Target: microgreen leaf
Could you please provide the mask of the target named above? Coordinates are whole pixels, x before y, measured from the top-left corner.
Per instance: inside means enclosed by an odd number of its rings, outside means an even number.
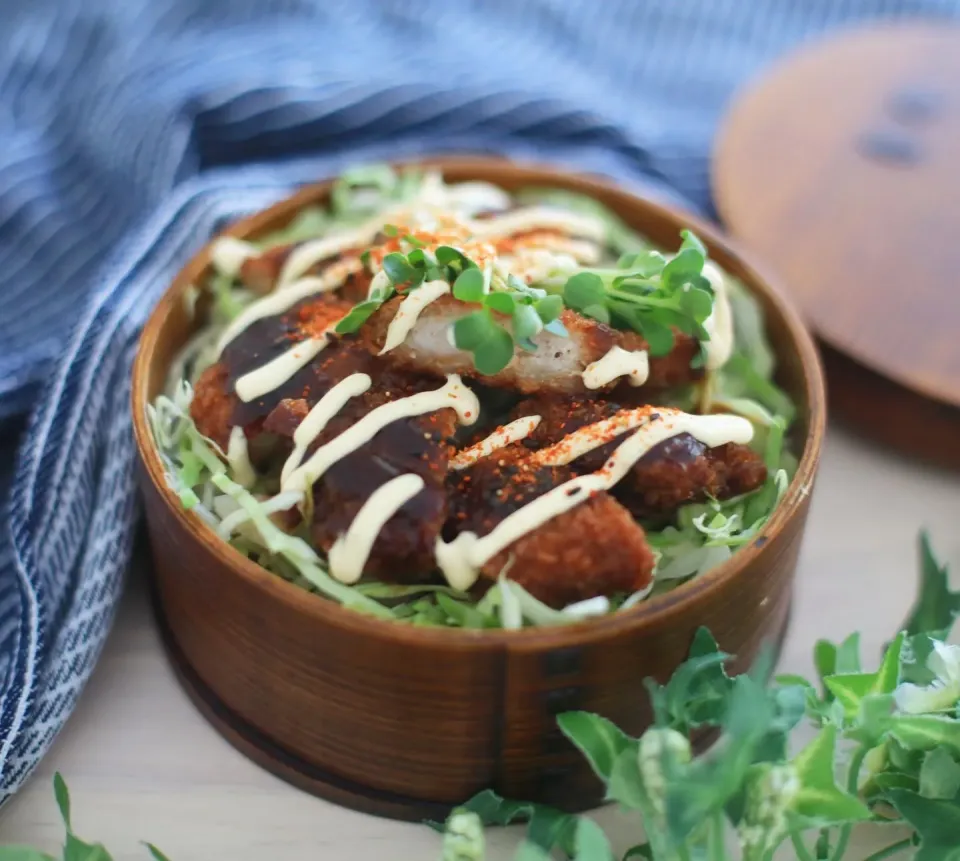
[[[673,348],[675,340],[674,335],[670,328],[659,322],[650,315],[644,315],[641,321],[641,330],[644,337],[647,342],[650,354],[656,357],[668,355]]]
[[[920,846],[914,857],[916,861],[957,861],[960,857],[960,843],[957,838],[960,833],[960,802],[924,798],[918,794],[901,789],[893,789],[888,792],[889,799],[900,813],[917,831],[920,837]]]
[[[523,304],[517,304],[513,311],[511,325],[514,340],[526,349],[531,350],[536,350],[536,345],[530,340],[543,330],[543,324],[537,312],[531,305]]]
[[[948,568],[939,564],[933,553],[928,533],[922,530],[919,541],[921,562],[920,583],[917,597],[905,623],[904,628],[908,634],[928,634],[936,639],[946,639],[960,611],[960,591],[951,591],[949,584]]]
[[[679,251],[677,255],[666,264],[660,274],[661,283],[669,289],[679,289],[686,284],[695,284],[699,287],[703,279],[701,275],[705,259],[704,254],[694,248],[688,247]],[[706,287],[709,289],[709,282]]]
[[[551,295],[540,299],[534,305],[537,313],[544,324],[549,324],[558,318],[562,312],[564,307],[563,301],[561,297],[556,295]]]
[[[353,307],[349,313],[338,322],[335,328],[336,333],[341,334],[352,334],[359,330],[362,325],[368,320],[370,316],[380,308],[383,303],[383,299],[373,299],[359,303]]]
[[[683,229],[679,232],[682,239],[680,248],[680,252],[688,250],[693,250],[703,257],[707,258],[707,251],[705,246],[701,240],[694,233],[688,229]]]
[[[510,293],[504,292],[492,292],[485,297],[485,305],[492,310],[505,315],[512,315],[516,306],[516,302],[514,298]]]
[[[587,316],[597,320],[608,325],[611,321],[610,312],[606,305],[597,303],[589,305],[582,309],[582,313]]]
[[[589,307],[596,306],[602,306],[606,298],[602,280],[598,275],[588,272],[583,272],[569,278],[563,287],[563,301],[569,307],[575,310],[583,311]]]
[[[680,292],[680,300],[683,311],[695,320],[701,322],[707,319],[712,312],[714,301],[710,293],[697,286]]]
[[[410,265],[419,270],[425,270],[428,260],[422,248],[415,248],[407,254],[407,260]]]
[[[442,266],[449,266],[463,270],[470,268],[476,268],[476,264],[454,247],[442,245],[437,247],[433,253],[438,263]]]
[[[453,285],[453,296],[462,302],[478,303],[483,300],[485,291],[483,274],[479,269],[471,268],[463,271],[456,279]]]
[[[660,252],[652,250],[636,253],[621,254],[616,267],[625,271],[625,277],[635,276],[643,279],[648,279],[660,274],[666,263],[666,259]]]
[[[492,376],[505,368],[514,356],[514,344],[512,336],[494,320],[489,311],[484,309],[472,313],[454,322],[454,338],[456,346],[473,354],[474,365],[481,374]]]
[[[406,256],[398,252],[393,252],[385,256],[383,262],[383,268],[396,289],[408,289],[419,284],[423,280],[424,272],[410,264]]]
[[[617,757],[631,745],[632,740],[610,721],[595,714],[581,711],[562,713],[557,720],[560,729],[584,755],[597,775],[605,781],[609,780]]]
[[[383,234],[388,237],[392,238],[397,236],[399,232],[398,227],[392,224],[385,224],[382,229]]]
[[[514,346],[513,339],[507,331],[497,326],[496,330],[482,347],[474,352],[474,363],[478,371],[482,374],[492,376],[505,369],[512,359],[514,354]]]
[[[454,332],[455,342],[458,348],[471,351],[483,344],[496,324],[486,311],[478,310],[459,319],[454,324]]]

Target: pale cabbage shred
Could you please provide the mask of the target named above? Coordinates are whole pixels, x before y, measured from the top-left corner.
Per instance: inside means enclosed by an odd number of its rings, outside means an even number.
[[[678,391],[663,403],[684,408],[717,408],[744,416],[756,426],[755,444],[763,452],[770,477],[762,488],[738,498],[680,507],[675,525],[646,532],[657,557],[654,580],[646,590],[613,601],[601,596],[558,610],[547,606],[509,578],[509,565],[480,601],[447,586],[367,582],[348,587],[329,576],[323,560],[303,537],[285,532],[269,518],[285,502],[255,487],[252,493],[233,480],[218,445],[201,435],[189,415],[193,381],[215,360],[218,332],[255,297],[227,275],[213,275],[208,286],[214,300],[212,322],[186,346],[174,364],[169,391],[147,407],[149,423],[166,469],[166,481],[185,506],[225,536],[220,524],[236,531],[228,539],[235,548],[277,575],[362,613],[418,624],[474,628],[564,625],[634,606],[727,560],[735,549],[759,535],[788,487],[797,463],[784,444],[784,435],[794,417],[794,404],[772,381],[775,358],[766,338],[761,307],[740,284],[730,278],[737,346],[732,360],[705,385]],[[344,175],[335,188],[329,212],[318,207],[306,209],[285,229],[257,242],[263,248],[319,236],[332,228],[342,228],[364,221],[385,204],[413,198],[423,177],[411,171],[399,177],[387,168],[372,166]],[[526,189],[516,195],[523,202],[549,202],[598,215],[608,224],[608,243],[618,253],[648,248],[649,244],[593,199],[554,189]]]

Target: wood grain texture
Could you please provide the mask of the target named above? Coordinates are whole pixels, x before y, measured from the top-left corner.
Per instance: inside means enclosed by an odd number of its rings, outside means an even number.
[[[506,795],[546,799],[566,807],[586,807],[599,801],[598,786],[570,746],[553,736],[555,712],[582,707],[618,720],[627,730],[640,731],[647,719],[638,686],[645,675],[665,680],[685,655],[697,626],[708,625],[725,648],[749,663],[763,640],[778,639],[785,622],[793,575],[820,452],[825,415],[823,386],[817,354],[796,313],[770,283],[710,227],[687,214],[636,198],[601,181],[493,160],[465,159],[439,162],[449,180],[484,179],[509,188],[537,183],[592,193],[656,242],[675,246],[680,227],[692,226],[708,244],[713,257],[755,290],[766,309],[779,358],[781,382],[800,404],[803,454],[796,479],[762,537],[710,574],[624,614],[561,629],[533,629],[517,632],[420,629],[361,616],[275,578],[221,541],[168,490],[146,425],[144,407],[161,388],[172,357],[199,322],[188,319],[181,296],[188,284],[199,282],[210,260],[204,251],[184,268],[146,325],[134,371],[133,412],[160,609],[175,646],[203,687],[262,738],[332,780],[298,781],[335,800],[388,815],[416,815],[424,803],[450,805],[489,785]],[[231,235],[249,237],[282,226],[304,205],[322,200],[329,187],[321,183],[231,228]],[[261,750],[256,758],[289,779],[289,768]],[[335,784],[361,790],[338,791]]]
[[[943,23],[884,25],[846,33],[801,49],[764,75],[736,99],[717,138],[712,182],[717,207],[728,230],[777,271],[814,330],[833,350],[854,360],[831,379],[837,403],[860,428],[904,449],[956,465],[958,456],[946,437],[960,435],[960,288],[960,205],[960,170],[960,27]],[[863,390],[884,395],[876,380],[853,373],[859,368],[893,381],[904,397],[887,387],[890,403],[870,403]],[[930,433],[925,418],[901,409],[909,392],[930,402],[917,407],[943,430]]]

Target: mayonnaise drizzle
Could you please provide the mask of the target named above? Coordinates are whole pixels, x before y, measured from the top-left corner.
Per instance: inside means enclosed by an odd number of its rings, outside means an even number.
[[[318,276],[306,277],[281,290],[276,291],[250,304],[237,316],[225,330],[218,341],[218,351],[220,351],[253,323],[261,319],[286,312],[298,302],[312,295],[336,290],[352,274],[361,270],[363,265],[358,260],[348,259],[333,263]]]
[[[299,466],[308,447],[324,429],[332,418],[337,415],[350,399],[366,392],[372,384],[372,377],[363,373],[355,373],[345,378],[329,389],[324,395],[312,408],[295,430],[293,437],[294,447],[284,464],[281,473],[281,486],[285,483],[292,472]]]
[[[395,477],[379,487],[368,497],[346,531],[337,538],[328,554],[329,572],[336,580],[351,585],[359,580],[374,544],[382,528],[400,509],[424,488],[424,480],[418,475],[410,473]]]
[[[415,325],[421,313],[428,305],[451,292],[451,287],[446,281],[437,280],[424,283],[419,287],[410,291],[400,304],[388,327],[383,347],[378,354],[383,355],[401,345]]]
[[[338,461],[367,443],[381,430],[392,422],[402,419],[432,412],[445,408],[454,409],[461,424],[470,425],[476,421],[480,410],[480,404],[475,394],[463,384],[459,376],[452,374],[447,376],[447,383],[439,389],[420,393],[383,404],[365,415],[347,430],[315,451],[308,460],[288,475],[287,480],[281,484],[283,490],[306,490]]]
[[[577,212],[545,206],[531,206],[518,209],[487,219],[470,220],[467,225],[475,237],[480,238],[511,235],[516,233],[542,229],[547,230],[560,230],[575,236],[602,242],[606,240],[607,229],[604,223],[598,218]]]
[[[320,337],[307,339],[299,342],[286,351],[260,367],[243,375],[236,381],[235,390],[241,401],[250,402],[274,390],[287,381],[298,371],[315,358],[328,345],[329,337],[325,334]]]
[[[545,231],[537,232],[512,240],[511,250],[518,255],[530,250],[561,255],[582,264],[593,265],[599,263],[602,256],[602,248],[599,243],[589,240],[576,239],[564,234]]]
[[[234,426],[231,430],[228,443],[227,460],[234,478],[236,482],[245,488],[249,488],[255,483],[256,474],[249,457],[247,437],[242,426]]]
[[[643,406],[629,410],[622,410],[611,417],[583,427],[569,434],[554,444],[539,450],[532,457],[533,462],[542,466],[560,466],[565,465],[606,444],[618,437],[646,423],[654,413],[675,412],[671,410],[649,406]]]
[[[728,361],[733,352],[735,337],[733,315],[726,284],[726,277],[722,270],[712,261],[706,261],[702,273],[710,282],[714,290],[714,303],[712,313],[704,322],[704,327],[711,337],[705,344],[705,368],[709,371],[718,370]]]
[[[258,256],[262,253],[255,245],[232,236],[222,236],[215,240],[210,247],[210,255],[213,265],[221,274],[233,277],[238,275],[244,262],[248,259]]]
[[[646,350],[627,351],[618,346],[614,346],[600,359],[588,365],[581,375],[585,387],[589,389],[597,389],[622,376],[627,376],[631,386],[641,386],[647,381],[649,374],[649,356]]]
[[[477,181],[466,182],[449,185],[445,184],[440,171],[432,171],[425,174],[418,199],[425,205],[441,208],[445,207],[471,215],[486,210],[496,211],[508,209],[512,204],[512,197],[504,189],[489,183]]]
[[[584,502],[594,494],[611,488],[624,477],[638,460],[660,442],[685,432],[711,447],[732,442],[746,443],[752,438],[753,428],[748,420],[734,416],[699,416],[660,408],[657,419],[652,417],[620,445],[600,470],[568,480],[510,514],[483,538],[470,531],[462,532],[450,543],[438,537],[435,548],[437,563],[450,585],[459,589],[467,589],[475,582],[483,565],[516,541],[545,523]]]
[[[542,419],[538,414],[519,418],[499,428],[480,441],[456,453],[449,463],[449,468],[453,470],[461,470],[473,465],[479,460],[502,448],[525,439],[538,427]]]
[[[294,248],[286,259],[278,276],[276,290],[282,290],[298,279],[316,265],[329,258],[348,250],[369,246],[385,224],[398,214],[387,211],[378,215],[356,228],[352,230],[301,243]]]

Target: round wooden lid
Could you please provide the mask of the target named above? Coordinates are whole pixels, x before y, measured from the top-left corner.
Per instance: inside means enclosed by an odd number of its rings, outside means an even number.
[[[829,348],[919,397],[937,402],[944,417],[960,420],[960,312],[960,28],[948,24],[912,23],[850,31],[798,50],[735,100],[718,138],[712,171],[716,205],[727,228],[774,267],[806,314],[809,323]]]

